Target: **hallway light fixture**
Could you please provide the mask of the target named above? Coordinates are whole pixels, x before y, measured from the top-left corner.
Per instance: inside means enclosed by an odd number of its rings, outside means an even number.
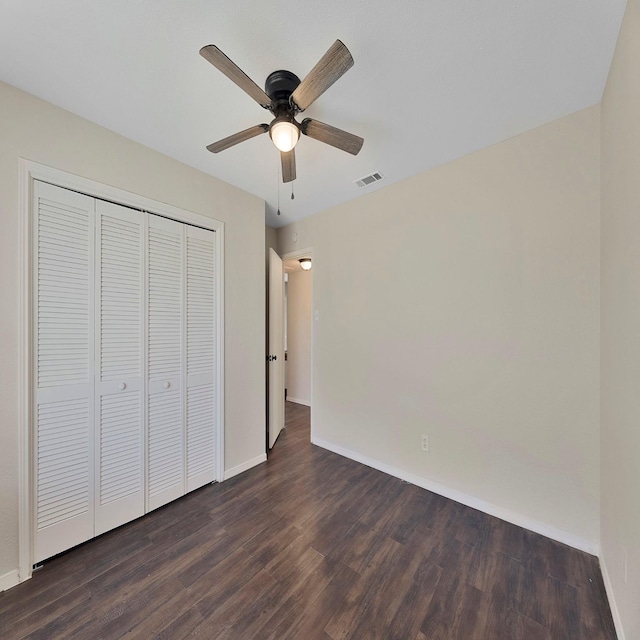
[[[303,270],[307,271],[311,269],[312,265],[311,258],[302,258],[298,260]]]

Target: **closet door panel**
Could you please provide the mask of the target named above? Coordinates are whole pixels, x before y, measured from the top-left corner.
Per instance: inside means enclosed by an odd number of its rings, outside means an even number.
[[[34,182],[35,229],[34,238],[34,348],[35,380],[34,437],[34,562],[38,562],[91,538],[94,534],[93,469],[93,322],[94,200],[88,197],[40,182]]]
[[[184,240],[184,225],[149,214],[148,219],[148,308],[147,312],[148,334],[148,421],[147,444],[148,476],[148,510],[154,509],[184,494],[184,406],[182,382],[183,356]]]
[[[96,268],[96,398],[95,416],[98,429],[96,447],[96,536],[144,514],[145,504],[144,475],[144,432],[143,371],[145,347],[144,323],[144,244],[146,217],[143,213],[103,201],[96,201],[96,234],[97,257]]]
[[[34,358],[33,452],[34,562],[38,562],[132,520],[216,479],[217,383],[215,233],[35,181],[34,186],[33,344]]]
[[[215,278],[215,237],[214,232],[187,226],[186,231],[186,376],[187,396],[186,400],[187,492],[216,480],[216,418],[215,377],[216,373]]]

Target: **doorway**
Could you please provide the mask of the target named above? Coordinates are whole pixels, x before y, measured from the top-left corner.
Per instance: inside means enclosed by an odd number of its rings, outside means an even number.
[[[304,269],[300,261],[311,260],[311,250],[297,252],[295,256],[287,255],[283,256],[285,272],[285,384],[287,401],[308,407],[312,407],[312,356],[313,334],[313,262],[310,269]]]

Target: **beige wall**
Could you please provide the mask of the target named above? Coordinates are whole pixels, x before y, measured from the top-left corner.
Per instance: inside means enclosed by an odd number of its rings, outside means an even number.
[[[289,273],[287,301],[287,366],[287,399],[309,406],[311,402],[311,311],[312,289],[312,271],[298,271]]]
[[[279,245],[282,252],[313,245],[314,273],[314,357],[312,418],[314,438],[472,498],[518,521],[595,551],[599,536],[599,107],[593,107],[279,230]],[[430,435],[431,453],[420,451],[420,434]]]
[[[265,226],[265,298],[266,302],[265,309],[265,336],[266,344],[268,344],[268,306],[269,284],[269,253],[271,248],[278,253],[277,240],[277,230],[269,226]]]
[[[277,252],[278,249],[277,244],[277,230],[274,228],[265,225],[265,247],[266,265],[268,265],[269,248],[273,248]]]
[[[20,280],[20,213],[18,207],[18,161],[24,158],[220,220],[225,222],[226,255],[225,302],[226,307],[225,366],[225,465],[228,469],[264,454],[264,276],[264,203],[255,197],[0,82],[0,298],[2,305],[0,316],[0,493],[0,579],[18,566],[18,395]]]
[[[613,593],[612,605],[617,607],[627,640],[640,638],[640,38],[640,1],[630,0],[627,9],[602,104],[602,218],[601,395],[601,483],[602,487],[601,526],[602,555]],[[624,577],[625,549],[627,557],[627,581]]]

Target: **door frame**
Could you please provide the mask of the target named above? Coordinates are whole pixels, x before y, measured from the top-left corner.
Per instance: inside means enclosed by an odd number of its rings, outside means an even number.
[[[317,311],[314,304],[315,296],[315,287],[314,285],[315,277],[312,272],[311,312],[310,322],[311,324],[311,338],[310,361],[310,441],[313,442],[314,438],[314,421],[313,417],[314,413],[314,365],[315,343],[315,327]],[[282,254],[281,257],[283,261],[305,257],[310,257],[312,260],[312,270],[316,268],[313,258],[313,247],[308,247],[303,249],[297,249],[293,251]]]
[[[216,481],[224,481],[224,288],[224,222],[114,187],[31,161],[19,158],[19,201],[20,223],[20,324],[19,346],[20,354],[18,426],[19,476],[18,483],[19,536],[18,582],[31,578],[33,563],[33,426],[34,378],[33,319],[33,234],[34,226],[33,203],[33,182],[37,180],[125,206],[215,231],[216,272],[215,285],[217,294],[216,324],[217,328],[216,345],[217,360],[216,365],[217,430],[216,437]]]

